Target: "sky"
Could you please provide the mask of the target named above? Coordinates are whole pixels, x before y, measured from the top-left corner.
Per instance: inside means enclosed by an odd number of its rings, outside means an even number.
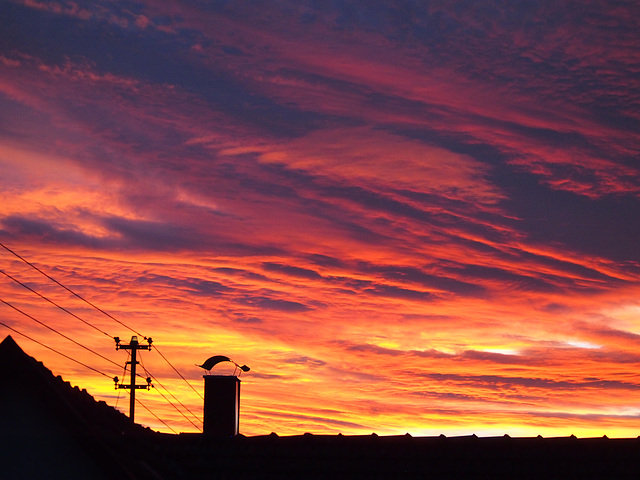
[[[640,429],[640,8],[635,0],[535,0],[517,3],[492,0],[327,0],[211,1],[189,0],[66,1],[12,0],[0,2],[0,242],[0,321],[0,336],[9,335],[56,374],[127,413],[127,392],[115,389],[111,376],[122,375],[127,352],[115,349],[114,335],[126,341],[136,333],[153,338],[153,349],[141,353],[144,366],[157,380],[152,390],[138,390],[136,420],[160,431],[193,432],[201,428],[203,371],[196,366],[212,355],[226,355],[252,369],[242,375],[240,430],[243,434],[370,434],[636,437]],[[107,314],[102,313],[36,271],[8,248]],[[19,284],[16,279],[68,311],[64,311]],[[223,363],[211,373],[233,373]]]

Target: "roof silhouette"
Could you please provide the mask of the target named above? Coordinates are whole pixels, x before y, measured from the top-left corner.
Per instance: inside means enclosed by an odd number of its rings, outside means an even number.
[[[133,423],[123,414],[103,402],[97,402],[86,392],[53,375],[44,365],[26,354],[9,335],[0,344],[0,364],[4,378],[0,385],[0,457],[2,461],[0,475],[4,478],[61,478],[112,478],[114,467],[126,478],[141,478],[140,465],[130,460],[126,453],[127,447],[142,437],[155,435],[151,431]]]
[[[461,478],[576,478],[640,478],[640,439],[577,438],[573,436],[560,438],[462,437],[426,437],[365,435],[361,436],[319,435],[279,436],[275,434],[250,437],[211,438],[200,434],[162,434],[132,423],[127,417],[103,402],[97,402],[86,392],[53,375],[44,365],[23,352],[10,335],[0,345],[0,364],[3,374],[0,391],[0,477],[12,479],[46,478],[50,479],[101,478],[170,479],[240,478],[318,479]]]

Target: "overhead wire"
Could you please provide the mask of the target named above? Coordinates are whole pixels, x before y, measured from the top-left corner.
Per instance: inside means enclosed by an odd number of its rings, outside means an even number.
[[[150,408],[145,405],[137,398],[135,400],[151,414],[173,432],[178,433],[154,413]],[[189,421],[190,421],[195,428],[199,428],[189,420],[190,419],[164,396],[161,391],[156,389],[161,396],[184,417]],[[141,352],[139,352],[140,363],[147,376],[146,381],[153,377],[148,371],[145,367],[144,364]],[[126,376],[127,364],[131,362],[127,361],[125,364],[123,372],[123,378]],[[118,396],[116,402],[115,408],[117,408],[118,401],[120,397],[120,388],[118,388]],[[128,358],[131,359],[131,353],[127,350]],[[136,374],[137,377],[146,378],[139,374]]]
[[[53,348],[10,326],[3,322],[0,322],[1,325],[17,334],[22,336],[37,344],[42,346],[55,353],[84,367],[110,379],[112,379],[109,375],[97,369],[75,359]],[[175,434],[177,434],[177,432],[138,399],[136,397],[136,401],[159,421]],[[125,372],[126,370],[126,363],[125,365]]]
[[[77,315],[41,294],[35,290],[24,283],[5,272],[4,270],[0,269],[0,273],[4,275],[13,281],[17,283],[43,299],[52,304],[61,310],[77,319],[90,327],[111,338],[114,338],[106,332],[102,330],[96,326],[86,321]]]
[[[30,262],[16,252],[0,242],[0,246],[37,271],[41,274],[90,306],[126,328],[147,340],[148,338],[133,328],[127,325],[64,285]],[[58,308],[68,314],[90,327],[111,338],[111,335],[48,298],[14,277],[0,269],[0,273]],[[11,304],[1,299],[1,302],[43,326],[81,347],[97,355],[115,365],[119,365],[111,360],[83,345],[42,322]],[[203,421],[171,393],[172,392],[145,369],[143,364],[144,371],[173,398],[179,404],[201,423]],[[155,344],[155,349],[162,358],[199,397],[203,400],[202,396],[193,386],[162,353]],[[201,430],[201,428],[197,425],[188,417],[160,391],[157,392],[186,419],[196,428]],[[125,362],[123,377],[126,373],[126,364]],[[141,374],[135,375],[144,378]],[[102,374],[110,378],[107,374]]]
[[[164,421],[160,418],[152,411],[137,398],[135,398],[136,402],[138,403],[144,408],[159,421],[162,423],[175,434],[177,434],[177,432]]]
[[[157,378],[147,371],[147,373],[152,380],[162,388],[179,404],[186,410],[201,424],[203,424],[203,421],[185,405],[168,390],[162,383],[157,380]],[[161,396],[171,405],[188,421],[197,429],[202,430],[202,428],[196,424],[168,399],[164,395],[160,390],[156,389]]]
[[[204,422],[198,417],[187,407],[179,400],[159,381],[147,370],[145,366],[141,354],[140,356],[140,363],[145,373],[150,378],[162,388],[166,390],[168,394],[186,410],[192,415],[201,423]],[[188,421],[197,429],[202,430],[202,428],[197,425],[188,417],[174,404],[158,389],[155,390]]]
[[[1,325],[14,332],[50,350],[59,355],[99,374],[113,380],[109,375],[97,369],[75,359],[49,346],[10,326],[3,322],[0,322]],[[136,399],[146,410],[173,432],[178,433],[152,411],[138,399]],[[190,421],[184,414],[178,410],[186,419]],[[191,422],[194,427],[197,428],[199,427]],[[126,371],[126,362],[125,364],[125,373]],[[167,398],[163,394],[163,398]],[[175,405],[171,405],[176,409]],[[116,403],[116,409],[117,407],[117,401]]]
[[[52,331],[60,335],[78,345],[118,366],[118,364],[85,346],[79,343],[55,329],[49,326],[6,301],[0,299],[0,301],[10,307]],[[7,325],[3,323],[1,324],[27,338],[48,348],[57,353],[107,377],[111,378],[110,376],[90,366],[76,360],[62,353],[47,346]],[[162,392],[158,391],[163,398],[192,424],[196,429],[200,428],[190,420],[183,412],[179,410],[177,406],[167,399]],[[159,385],[160,385],[190,413],[198,418],[164,386],[151,375]],[[31,291],[46,300],[48,299],[30,287],[26,287]],[[77,318],[77,316],[63,307],[59,308]],[[11,279],[25,286],[23,283],[3,272]],[[127,367],[127,362],[125,362],[123,374],[123,379],[126,374]],[[118,396],[116,402],[116,408],[119,401],[120,395],[120,389],[118,389]],[[139,374],[135,376],[145,379],[145,377]],[[146,369],[143,364],[144,371],[148,373]],[[51,301],[49,302],[57,306],[59,306]]]
[[[73,295],[108,317],[131,331],[142,337],[146,340],[148,338],[133,328],[127,325],[73,291],[46,273],[36,266],[2,243],[0,241],[0,246],[37,271]],[[205,399],[198,391],[177,369],[162,353],[157,347],[156,344],[155,349],[157,352],[163,359],[180,377],[201,399]]]
[[[187,384],[203,401],[204,399],[203,397],[193,386],[169,361],[158,349],[156,345],[155,350],[166,362]]]
[[[52,277],[8,247],[0,242],[0,246],[40,273],[44,276],[58,285],[73,295],[113,320],[119,324],[140,336],[146,339],[146,337],[131,327],[122,322],[73,291]]]
[[[93,371],[110,379],[112,379],[112,377],[105,373],[97,369],[75,359],[29,336],[8,325],[4,322],[0,322],[0,326],[1,325],[18,334],[48,349],[59,355],[60,355],[84,367]]]
[[[77,315],[46,297],[27,285],[0,269],[0,273],[4,275],[55,306],[70,315],[91,327],[111,338],[114,338],[107,333],[90,323],[86,321]],[[120,366],[117,363],[97,353],[85,346],[80,344],[72,339],[45,324],[45,323],[38,320],[34,317],[22,311],[16,307],[1,299],[0,302],[4,303],[19,312],[71,341],[76,344],[98,355],[114,364]],[[145,378],[138,374],[136,376],[143,378]],[[125,372],[126,370],[126,363],[125,365]]]
[[[34,317],[8,302],[0,298],[0,302],[6,305],[23,315],[66,339],[78,346],[88,351],[113,364],[119,367],[121,365],[105,356],[80,343],[71,338],[52,327]]]
[[[126,361],[124,365],[122,376],[123,379],[126,375],[128,361]],[[117,408],[120,396],[120,390],[122,389],[117,388],[118,394],[116,399],[115,408]],[[128,355],[127,359],[128,358],[130,357],[130,352],[128,351],[126,351]]]

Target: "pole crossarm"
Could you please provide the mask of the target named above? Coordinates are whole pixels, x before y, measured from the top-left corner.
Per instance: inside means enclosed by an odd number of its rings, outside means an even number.
[[[149,390],[151,386],[152,385],[134,385],[133,388],[136,389],[144,389]],[[130,385],[118,384],[117,387],[119,389],[130,389],[133,387]]]
[[[130,417],[131,421],[134,421],[135,413],[135,391],[138,389],[148,389],[152,387],[150,376],[147,379],[147,385],[136,385],[136,367],[139,363],[137,360],[137,350],[151,350],[152,340],[150,337],[146,339],[149,345],[140,345],[138,341],[138,336],[132,336],[129,344],[122,344],[119,337],[114,337],[116,344],[116,350],[131,350],[131,360],[125,363],[131,365],[130,378],[130,384],[118,384],[118,378],[114,377],[117,389],[130,389]]]

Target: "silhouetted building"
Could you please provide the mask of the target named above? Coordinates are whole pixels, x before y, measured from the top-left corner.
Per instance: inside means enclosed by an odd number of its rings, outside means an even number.
[[[102,402],[97,402],[87,393],[54,376],[39,362],[25,354],[11,338],[7,337],[0,345],[0,366],[4,375],[0,387],[0,478],[15,479],[45,478],[70,480],[80,478],[172,479],[319,479],[447,479],[613,479],[640,478],[640,439],[577,438],[573,436],[560,438],[462,437],[428,437],[363,435],[359,436],[317,435],[279,436],[275,434],[249,437],[241,435],[225,436],[194,434],[162,434],[133,423],[128,417]],[[237,418],[240,381],[235,377],[211,376],[214,396],[205,391],[206,399],[217,398],[218,388],[217,381],[228,382],[223,387],[231,415],[223,415],[237,432]]]
[[[240,379],[236,376],[231,375],[227,376],[217,375],[204,375],[204,409],[203,430],[204,434],[220,437],[230,437],[239,434],[240,387]]]
[[[107,479],[118,477],[131,479],[152,477],[148,464],[143,459],[149,458],[150,439],[159,437],[157,433],[134,423],[127,417],[102,401],[98,402],[84,390],[72,386],[60,377],[56,377],[41,363],[24,353],[11,337],[7,336],[0,344],[0,367],[2,371],[2,380],[0,384],[0,479],[74,479],[78,478]]]

